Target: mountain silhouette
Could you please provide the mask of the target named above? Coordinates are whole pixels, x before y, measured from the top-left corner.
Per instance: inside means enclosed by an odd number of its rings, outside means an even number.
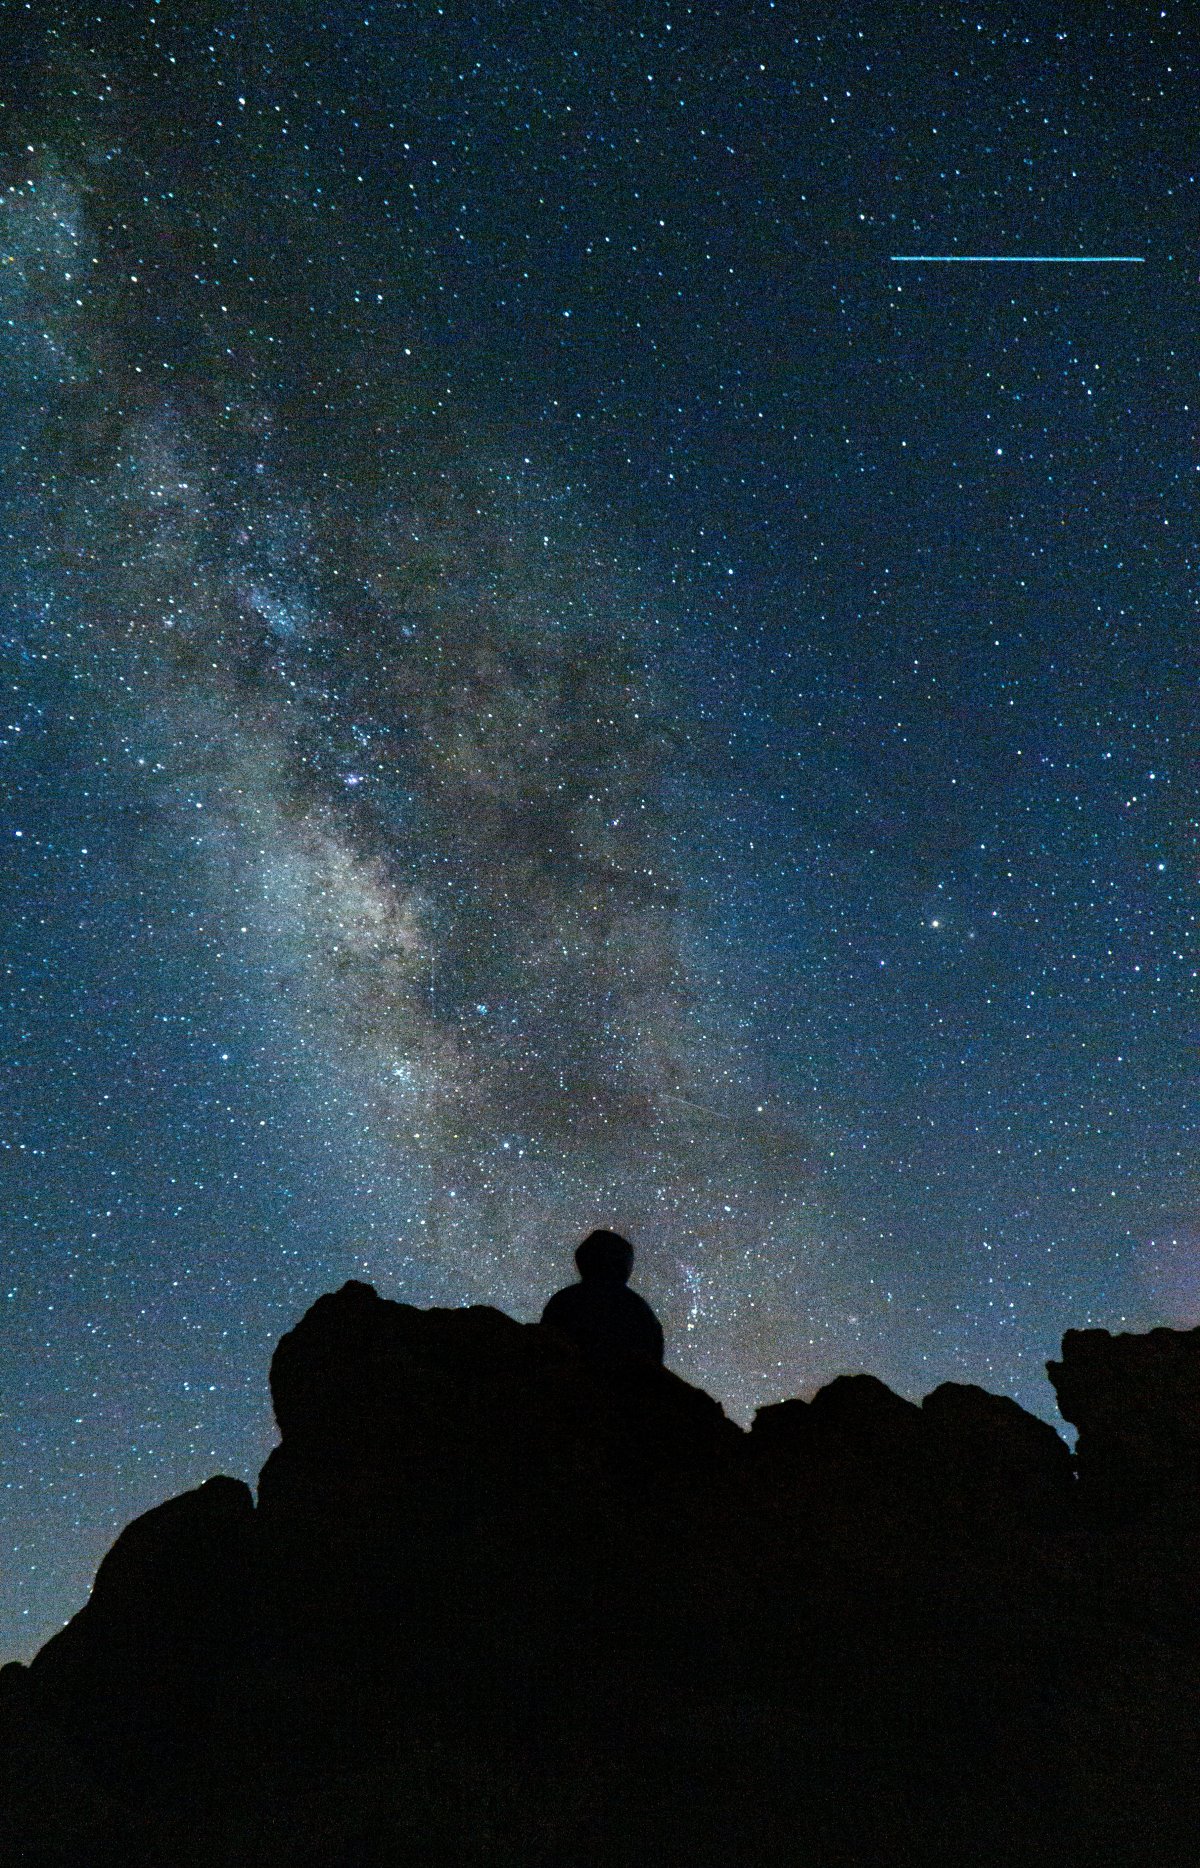
[[[1079,1450],[1007,1398],[948,1382],[914,1405],[866,1374],[842,1376],[812,1397],[761,1409],[748,1433],[651,1355],[598,1356],[551,1324],[522,1325],[493,1309],[417,1310],[355,1282],[319,1299],[278,1345],[269,1374],[280,1439],[252,1492],[221,1475],[131,1523],[101,1563],[89,1601],[31,1662],[0,1671],[0,1858],[38,1868],[383,1868],[384,1864],[621,1868],[639,1863],[1036,1867],[1194,1860],[1200,1828],[1200,1332],[1068,1332],[1050,1373]]]

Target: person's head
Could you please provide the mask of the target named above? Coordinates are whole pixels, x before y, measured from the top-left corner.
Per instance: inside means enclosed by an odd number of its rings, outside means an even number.
[[[627,1239],[607,1229],[593,1230],[581,1243],[575,1253],[575,1261],[581,1278],[585,1280],[593,1278],[610,1278],[623,1282],[628,1281],[634,1261],[634,1249]]]

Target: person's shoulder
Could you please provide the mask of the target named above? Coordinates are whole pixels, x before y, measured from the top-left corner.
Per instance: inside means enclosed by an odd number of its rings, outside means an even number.
[[[544,1323],[553,1323],[571,1315],[578,1308],[579,1296],[582,1286],[577,1283],[562,1288],[549,1298],[542,1311],[540,1321]]]

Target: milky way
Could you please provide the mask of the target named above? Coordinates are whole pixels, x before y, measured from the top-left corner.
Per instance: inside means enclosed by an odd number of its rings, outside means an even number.
[[[664,6],[565,28],[532,12],[468,21],[431,8],[163,7],[153,19],[39,6],[13,96],[0,238],[3,359],[6,954],[8,1404],[14,1428],[3,1640],[23,1652],[74,1608],[115,1523],[217,1468],[252,1473],[269,1437],[264,1372],[272,1341],[316,1293],[353,1274],[414,1302],[488,1302],[533,1317],[590,1224],[627,1228],[676,1365],[738,1412],[861,1366],[916,1394],[948,1376],[985,1381],[1048,1413],[1041,1363],[1068,1323],[1196,1320],[1194,1102],[1185,1038],[1194,979],[1188,645],[1195,620],[1195,288],[1177,256],[1196,179],[1171,155],[1196,73],[1172,26],[1047,28],[1033,11],[896,27],[760,13],[699,23]],[[906,268],[891,252],[1144,253],[1138,268]]]
[[[531,1307],[584,1216],[614,1214],[636,1231],[669,1223],[693,1326],[712,1276],[692,1266],[698,1238],[751,1245],[788,1210],[804,1168],[798,1143],[784,1152],[738,1074],[725,1007],[704,976],[704,902],[689,900],[663,795],[668,773],[687,770],[688,748],[663,712],[660,629],[615,553],[601,554],[568,500],[488,461],[480,439],[418,405],[407,437],[379,394],[368,439],[331,433],[342,412],[333,401],[287,428],[276,397],[225,381],[220,402],[194,379],[182,388],[132,361],[123,280],[97,329],[94,310],[72,319],[72,288],[94,247],[82,186],[34,151],[29,179],[9,199],[23,281],[54,334],[53,368],[70,358],[72,394],[40,441],[48,550],[33,575],[48,648],[94,689],[118,687],[131,712],[130,758],[166,776],[172,834],[201,850],[215,916],[238,917],[314,1054],[418,1197],[416,1245],[461,1296]],[[793,1274],[798,1246],[779,1242]],[[439,451],[418,431],[436,423]]]

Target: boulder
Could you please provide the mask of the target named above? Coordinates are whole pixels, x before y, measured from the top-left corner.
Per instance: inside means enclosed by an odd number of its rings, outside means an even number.
[[[516,1668],[550,1700],[547,1672],[604,1666],[613,1624],[660,1627],[669,1646],[705,1653],[697,1625],[721,1589],[705,1553],[719,1552],[720,1479],[744,1438],[715,1401],[658,1364],[635,1358],[601,1363],[549,1327],[519,1324],[495,1309],[429,1310],[381,1299],[370,1286],[354,1282],[319,1300],[281,1341],[271,1367],[271,1388],[282,1439],[260,1475],[258,1528],[262,1561],[270,1580],[270,1637],[277,1650],[353,1654],[396,1690],[419,1674],[421,1691],[460,1693]],[[548,1646],[537,1631],[553,1626],[561,1632]]]
[[[952,1509],[955,1499],[976,1512],[1040,1518],[1047,1512],[1062,1511],[1070,1501],[1073,1485],[1073,1466],[1069,1447],[1048,1423],[1028,1412],[1010,1397],[993,1394],[973,1384],[943,1383],[924,1398],[921,1409],[931,1470],[944,1496],[946,1509]]]
[[[1155,1503],[1200,1503],[1200,1328],[1187,1331],[1158,1328],[1143,1334],[1113,1334],[1104,1329],[1070,1330],[1064,1335],[1060,1360],[1046,1363],[1063,1417],[1079,1429],[1076,1452],[1081,1500],[1096,1508],[1128,1515]]]
[[[827,1482],[839,1474],[848,1482],[872,1484],[909,1475],[921,1458],[921,1410],[869,1374],[842,1375],[818,1391],[809,1403],[795,1398],[758,1409],[751,1428],[753,1453],[798,1476],[802,1471],[814,1481]]]
[[[323,1473],[346,1489],[361,1483],[376,1492],[407,1493],[414,1483],[526,1490],[533,1475],[560,1487],[605,1468],[609,1477],[688,1475],[729,1454],[743,1437],[712,1398],[661,1366],[636,1358],[599,1364],[551,1328],[520,1324],[492,1307],[426,1310],[380,1298],[371,1286],[353,1281],[317,1301],[279,1344],[271,1364],[270,1385],[281,1441],[260,1476],[260,1506],[275,1510],[292,1472]]]
[[[88,1602],[31,1662],[23,1684],[30,1709],[57,1724],[68,1738],[86,1736],[99,1741],[96,1753],[102,1769],[120,1774],[146,1748],[195,1743],[197,1733],[218,1710],[249,1657],[257,1617],[253,1498],[245,1482],[218,1476],[138,1517],[120,1535],[99,1566]]]

